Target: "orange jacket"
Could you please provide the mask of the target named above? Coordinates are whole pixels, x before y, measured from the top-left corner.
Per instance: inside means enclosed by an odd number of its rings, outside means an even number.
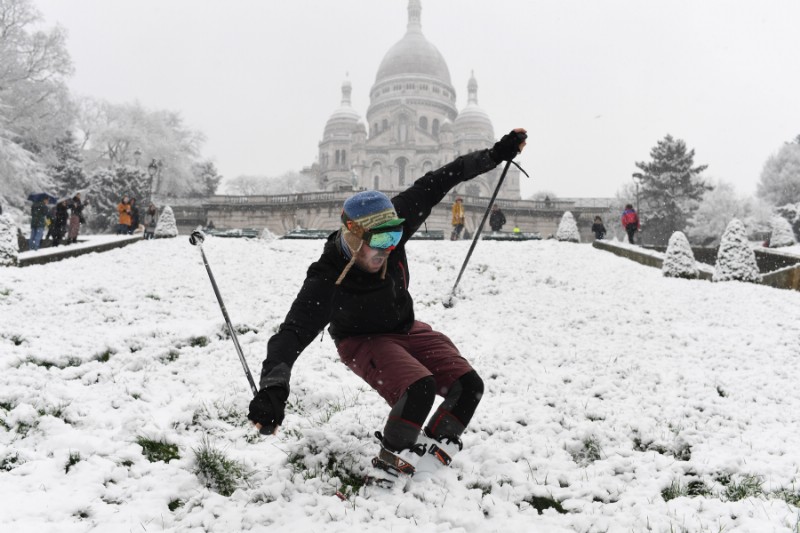
[[[465,212],[463,202],[454,202],[452,209],[452,225],[464,224],[465,220]]]
[[[132,221],[130,211],[130,205],[120,202],[117,207],[119,215],[119,224],[126,225],[130,225]]]

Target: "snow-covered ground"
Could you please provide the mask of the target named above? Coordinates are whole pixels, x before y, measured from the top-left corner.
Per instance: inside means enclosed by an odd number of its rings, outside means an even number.
[[[250,392],[197,249],[183,235],[40,266],[0,269],[0,532],[244,531],[583,532],[800,532],[800,386],[800,292],[734,282],[720,283],[662,278],[661,272],[582,244],[539,241],[479,243],[460,285],[464,293],[452,310],[443,306],[470,242],[410,242],[411,280],[418,317],[449,335],[484,378],[487,391],[451,468],[433,480],[412,482],[402,490],[351,494],[348,487],[364,472],[377,447],[371,432],[381,429],[389,407],[339,361],[329,335],[313,342],[295,365],[287,420],[276,437],[259,437],[245,419]],[[284,316],[310,262],[320,254],[322,241],[207,239],[205,250],[253,373],[257,376],[267,341]],[[230,497],[198,473],[197,452],[203,450],[225,460],[223,472],[247,471]],[[142,447],[159,441],[172,446],[170,462],[147,460]]]

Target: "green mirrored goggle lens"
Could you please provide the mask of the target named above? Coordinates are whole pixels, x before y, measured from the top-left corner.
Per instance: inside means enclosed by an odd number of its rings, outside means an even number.
[[[385,231],[378,233],[374,233],[370,234],[370,238],[367,244],[372,248],[385,249],[397,246],[401,239],[403,234],[402,227],[397,230],[389,231]]]

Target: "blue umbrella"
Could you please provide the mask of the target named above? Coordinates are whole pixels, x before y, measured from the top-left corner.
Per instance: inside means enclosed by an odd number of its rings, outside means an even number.
[[[42,192],[40,193],[33,193],[28,196],[28,200],[34,202],[38,202],[47,197],[49,203],[53,203],[53,204],[57,203],[58,199],[57,197],[48,193]]]

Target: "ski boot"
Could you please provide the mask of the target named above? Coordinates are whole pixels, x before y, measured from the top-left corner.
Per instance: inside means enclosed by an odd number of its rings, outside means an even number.
[[[372,471],[365,477],[365,484],[386,488],[392,488],[398,480],[411,478],[416,470],[415,465],[425,454],[425,446],[417,443],[410,448],[397,452],[387,449],[383,443],[383,438],[381,432],[376,432],[375,435],[381,443],[381,448],[377,456],[372,459]]]
[[[453,458],[463,447],[462,441],[457,437],[443,437],[437,440],[424,432],[419,437],[418,444],[423,446],[425,450],[425,454],[416,464],[415,472],[417,480],[429,479],[444,467],[448,467],[451,463]]]

